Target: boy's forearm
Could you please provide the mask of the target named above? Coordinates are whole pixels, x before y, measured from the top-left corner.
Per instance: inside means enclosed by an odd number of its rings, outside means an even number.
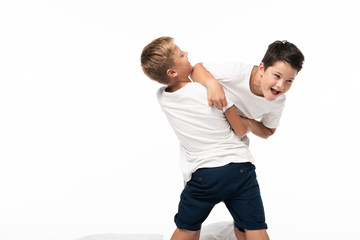
[[[238,115],[238,114],[234,106],[233,106],[229,108],[224,112],[224,113],[232,129],[235,133],[236,135],[240,136],[244,136],[250,131],[255,135],[262,138],[266,139],[270,136],[273,135],[276,129],[271,129],[266,127],[260,122],[253,119],[244,118]]]
[[[202,63],[196,63],[194,67],[191,75],[193,80],[205,86],[205,87],[209,87],[209,85],[214,84],[219,84],[218,82],[212,74],[204,67]]]
[[[250,126],[249,122],[246,121],[246,119],[241,118],[238,114],[234,106],[228,108],[224,113],[232,129],[235,133],[236,135],[241,136],[245,136],[250,130]]]
[[[195,65],[191,75],[191,77],[194,81],[199,83],[203,85],[207,88],[207,91],[208,103],[211,108],[213,106],[219,109],[226,107],[227,103],[224,90],[223,89],[221,85],[215,78],[202,64],[202,63],[195,64]]]
[[[257,121],[253,119],[246,119],[245,121],[247,122],[250,127],[251,130],[250,131],[255,135],[262,138],[266,139],[275,133],[276,128],[272,129],[265,127],[262,122]]]

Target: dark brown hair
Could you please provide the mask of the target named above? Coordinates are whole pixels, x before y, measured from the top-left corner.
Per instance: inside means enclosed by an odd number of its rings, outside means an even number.
[[[303,63],[304,61],[304,57],[301,51],[293,44],[285,40],[283,41],[276,41],[269,45],[267,50],[264,56],[262,62],[264,63],[265,71],[267,67],[273,66],[276,62],[281,61],[286,62],[291,65],[291,67],[295,69],[296,69],[298,73],[302,68]]]

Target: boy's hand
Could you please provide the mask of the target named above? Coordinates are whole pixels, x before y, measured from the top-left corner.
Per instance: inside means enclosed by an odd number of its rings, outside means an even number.
[[[208,81],[207,84],[207,91],[208,103],[211,108],[213,106],[220,110],[227,106],[227,103],[224,90],[219,82],[215,80],[216,81]]]

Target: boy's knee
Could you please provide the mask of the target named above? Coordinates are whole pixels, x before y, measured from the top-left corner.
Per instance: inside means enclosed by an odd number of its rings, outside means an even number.
[[[240,231],[237,227],[234,226],[234,230],[235,234],[237,240],[247,240],[245,233],[245,232]]]

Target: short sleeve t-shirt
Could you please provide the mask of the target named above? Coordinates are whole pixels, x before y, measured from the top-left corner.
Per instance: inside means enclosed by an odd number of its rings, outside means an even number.
[[[280,120],[285,104],[286,97],[283,94],[273,101],[269,101],[262,97],[257,96],[250,91],[250,76],[254,66],[252,65],[236,62],[227,62],[225,63],[203,63],[204,67],[218,80],[223,87],[227,97],[233,101],[239,115],[260,121],[268,128],[276,128],[279,126]]]
[[[182,88],[174,92],[165,92],[166,87],[160,88],[157,93],[158,100],[164,113],[175,132],[180,142],[180,166],[185,182],[189,181],[193,172],[200,168],[223,166],[233,162],[255,162],[246,144],[232,131],[228,122],[222,110],[217,109],[208,105],[206,88],[199,83],[189,82]],[[230,99],[227,107],[232,106]]]

